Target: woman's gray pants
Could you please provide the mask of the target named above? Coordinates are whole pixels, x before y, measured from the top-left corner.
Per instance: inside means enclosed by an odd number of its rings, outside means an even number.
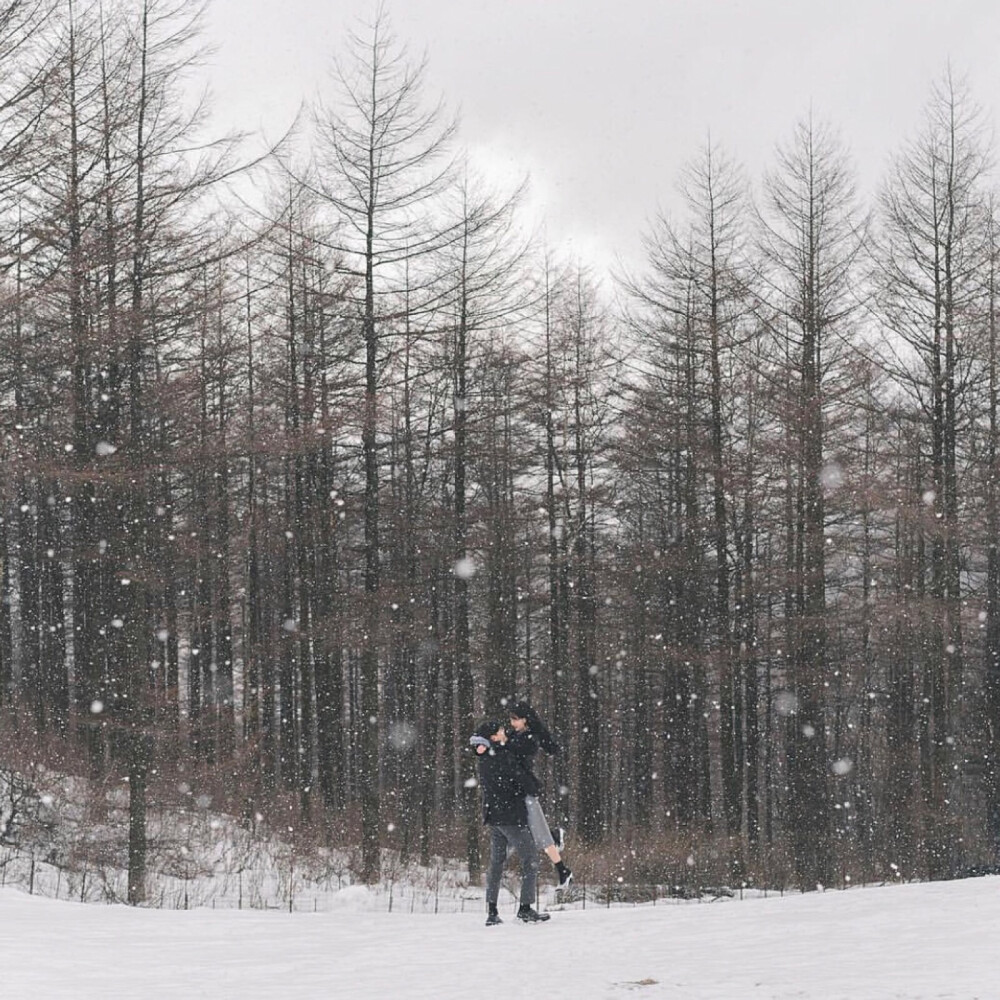
[[[544,851],[548,847],[553,846],[554,842],[550,829],[538,800],[535,796],[525,795],[525,801],[529,827],[538,850]]]
[[[520,903],[529,905],[535,903],[536,887],[539,863],[537,846],[529,828],[513,826],[491,826],[490,861],[487,877],[486,900],[488,906],[495,907],[497,904],[502,873],[509,849],[515,850],[520,860],[522,877],[520,891]]]

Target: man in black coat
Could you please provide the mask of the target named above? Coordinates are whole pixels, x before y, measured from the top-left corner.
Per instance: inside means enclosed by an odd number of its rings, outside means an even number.
[[[537,779],[507,747],[507,737],[503,721],[490,721],[480,726],[470,741],[478,754],[479,778],[482,794],[483,817],[491,832],[489,867],[487,877],[486,899],[488,910],[487,927],[501,923],[497,908],[501,878],[506,859],[511,848],[519,856],[522,875],[518,919],[532,923],[549,919],[549,914],[540,914],[531,907],[535,895],[539,862],[537,848],[528,826],[525,795],[537,795],[539,791]]]

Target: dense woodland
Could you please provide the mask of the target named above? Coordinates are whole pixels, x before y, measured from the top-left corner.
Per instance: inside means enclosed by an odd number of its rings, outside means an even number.
[[[326,92],[276,147],[250,156],[245,137],[221,135],[198,99],[198,11],[180,0],[4,0],[0,14],[0,561],[0,703],[4,746],[28,748],[65,772],[128,779],[130,901],[144,899],[147,812],[176,800],[178,774],[223,788],[234,811],[308,825],[359,845],[359,877],[378,879],[380,845],[420,858],[449,851],[480,867],[479,801],[466,741],[476,722],[513,694],[532,700],[566,746],[546,769],[547,813],[568,825],[578,847],[714,853],[735,879],[785,878],[808,889],[838,877],[945,877],[996,864],[1000,847],[1000,463],[999,230],[984,111],[950,70],[929,86],[924,115],[871,196],[859,194],[847,145],[835,127],[809,116],[792,125],[762,176],[750,178],[720,144],[692,151],[675,217],[650,215],[643,262],[629,273],[599,275],[543,246],[522,217],[519,192],[492,191],[462,157],[459,127],[422,87],[422,70],[383,14],[345,38]]]

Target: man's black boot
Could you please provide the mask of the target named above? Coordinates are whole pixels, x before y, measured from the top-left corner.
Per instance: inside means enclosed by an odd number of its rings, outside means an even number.
[[[517,919],[527,923],[543,922],[550,919],[550,913],[539,913],[533,909],[529,904],[521,904],[517,913]]]
[[[486,926],[491,926],[501,924],[502,922],[496,906],[490,906],[488,910],[488,915],[486,921]]]

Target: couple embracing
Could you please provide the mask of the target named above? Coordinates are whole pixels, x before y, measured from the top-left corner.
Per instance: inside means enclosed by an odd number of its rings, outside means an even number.
[[[501,877],[507,856],[513,851],[519,856],[522,875],[518,919],[525,922],[538,922],[549,919],[549,914],[536,912],[531,906],[535,896],[540,851],[544,851],[556,868],[560,889],[569,884],[572,874],[561,859],[561,829],[558,846],[538,802],[540,785],[532,769],[532,760],[540,748],[553,755],[560,748],[533,708],[527,702],[519,701],[508,706],[509,721],[491,720],[482,724],[470,740],[478,755],[479,771],[484,822],[491,830],[490,855],[486,894],[488,927],[501,923],[497,907]]]

